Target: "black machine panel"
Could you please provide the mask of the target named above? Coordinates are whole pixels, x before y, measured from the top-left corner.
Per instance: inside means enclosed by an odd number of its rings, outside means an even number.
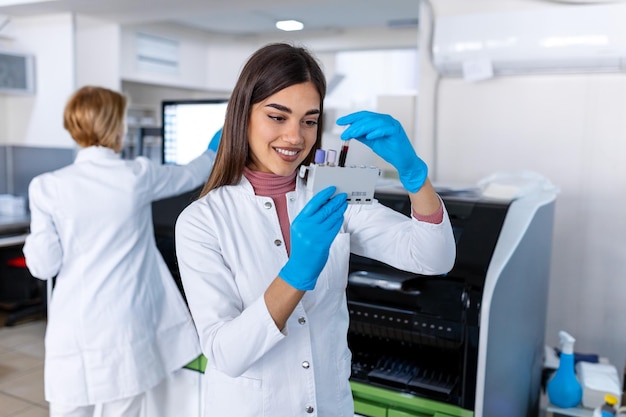
[[[156,201],[152,203],[152,214],[154,231],[156,244],[174,279],[183,297],[185,297],[178,267],[175,251],[175,224],[179,215],[189,204],[197,199],[200,194],[202,186],[195,189],[177,196]]]
[[[456,195],[440,192],[451,220],[457,247],[457,257],[453,269],[444,276],[424,276],[401,271],[383,263],[351,254],[350,271],[347,293],[350,316],[349,344],[353,354],[352,380],[449,403],[473,410],[475,399],[479,312],[483,286],[487,270],[508,209],[508,204],[482,200],[473,194]],[[408,216],[410,212],[410,202],[406,194],[385,193],[377,192],[375,196],[381,203]]]

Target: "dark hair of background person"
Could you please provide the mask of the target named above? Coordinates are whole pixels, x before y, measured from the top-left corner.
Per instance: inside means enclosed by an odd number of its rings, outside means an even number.
[[[314,161],[315,150],[320,148],[323,129],[323,106],[326,90],[326,82],[324,74],[315,58],[307,49],[283,43],[277,43],[264,46],[253,54],[243,68],[228,103],[223,131],[214,166],[209,178],[199,196],[202,197],[215,188],[225,185],[233,185],[239,182],[245,166],[249,161],[248,126],[253,105],[288,87],[309,81],[314,84],[320,96],[320,113],[316,142],[303,164],[307,165]]]

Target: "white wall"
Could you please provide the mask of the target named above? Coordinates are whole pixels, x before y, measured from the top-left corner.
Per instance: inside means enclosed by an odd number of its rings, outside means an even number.
[[[101,21],[82,16],[75,17],[71,13],[45,16],[12,18],[11,25],[11,39],[3,42],[2,48],[30,53],[35,56],[36,90],[35,95],[23,96],[0,96],[0,144],[49,147],[73,148],[75,144],[62,126],[62,116],[65,103],[76,87],[88,84],[94,84],[116,89],[120,89],[119,62],[119,25]]]
[[[257,48],[253,44],[238,42],[218,42],[212,41],[207,47],[207,59],[205,63],[207,75],[207,88],[217,92],[222,92],[228,97],[235,85],[243,66],[250,56]]]
[[[350,110],[355,109],[362,109],[375,110],[377,95],[402,94],[416,94],[418,77],[418,62],[416,50],[412,48],[405,49],[378,49],[343,51],[336,53],[334,72],[338,76],[344,77],[334,90],[328,93],[325,106]]]
[[[391,114],[400,120],[409,137],[414,139],[415,103],[417,92],[418,57],[415,48],[392,49],[361,49],[335,52],[332,62],[327,61],[324,69],[328,82],[332,83],[335,78],[340,80],[333,89],[329,87],[324,105],[325,119],[324,148],[340,150],[343,142],[338,138],[345,127],[335,125],[336,118],[361,110],[378,111]],[[376,155],[366,146],[356,141],[352,141],[346,164],[369,164],[376,165],[384,171],[396,172],[394,168]]]
[[[8,142],[8,115],[6,109],[9,96],[7,95],[0,94],[0,145]],[[5,51],[13,51],[18,52],[14,46],[14,24],[10,22],[4,26],[0,32],[0,50]],[[5,15],[0,15],[0,20],[4,22]]]
[[[9,112],[6,110],[8,97],[0,95],[0,145],[8,143],[8,122],[7,117]]]
[[[4,98],[5,106],[4,112],[0,112],[4,116],[5,136],[0,138],[0,143],[5,144],[52,147],[72,147],[73,142],[62,126],[62,114],[65,103],[74,86],[74,53],[72,16],[68,14],[54,15],[13,19],[15,40],[11,41],[11,46],[17,50],[34,54],[36,58],[36,94],[28,96],[8,96]]]
[[[558,346],[558,330],[567,330],[577,339],[575,349],[579,352],[597,353],[608,358],[621,372],[626,356],[626,278],[626,217],[622,214],[626,203],[626,139],[626,73],[561,75],[543,75],[503,77],[476,83],[448,78],[438,79],[429,61],[428,48],[420,49],[421,64],[420,94],[418,108],[419,141],[435,167],[434,176],[438,182],[475,182],[493,172],[504,170],[532,170],[544,175],[562,189],[557,198],[546,336],[546,344]],[[515,0],[476,1],[470,11],[465,0],[439,0],[433,3],[435,16],[547,7],[584,7],[561,3]],[[427,30],[431,27],[426,3],[422,9],[420,46],[428,45]]]
[[[76,88],[88,85],[95,85],[119,91],[121,86],[120,71],[121,55],[120,51],[121,39],[121,30],[119,25],[85,16],[78,15],[75,19],[76,73]]]

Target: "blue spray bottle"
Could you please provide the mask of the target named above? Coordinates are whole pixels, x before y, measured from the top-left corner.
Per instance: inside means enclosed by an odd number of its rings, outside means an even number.
[[[564,408],[576,407],[581,402],[582,396],[582,388],[575,374],[574,353],[574,344],[575,340],[571,335],[564,331],[560,331],[559,335],[562,347],[561,351],[559,367],[556,372],[547,384],[547,391],[550,402],[556,406]]]

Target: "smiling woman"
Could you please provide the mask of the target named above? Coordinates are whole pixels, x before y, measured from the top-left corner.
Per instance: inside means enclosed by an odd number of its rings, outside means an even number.
[[[305,179],[295,176],[302,165],[310,164],[320,147],[326,79],[314,57],[304,48],[282,43],[266,45],[254,53],[245,65],[229,101],[214,168],[200,198],[183,210],[176,223],[176,251],[183,285],[207,363],[204,387],[205,416],[224,415],[235,417],[290,416],[315,413],[318,417],[354,417],[354,405],[350,386],[351,354],[347,346],[348,316],[346,293],[350,252],[376,259],[401,269],[427,275],[445,273],[453,266],[455,247],[451,226],[442,204],[428,180],[426,166],[415,153],[400,124],[390,116],[361,111],[337,120],[348,128],[343,132],[363,143],[395,166],[408,190],[413,209],[413,218],[374,202],[366,207],[348,206],[346,193],[336,193],[334,185],[308,196]]]

